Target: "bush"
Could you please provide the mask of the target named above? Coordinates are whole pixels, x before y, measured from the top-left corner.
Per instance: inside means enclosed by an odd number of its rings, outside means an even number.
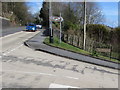
[[[78,24],[73,23],[69,21],[67,21],[66,23],[65,21],[64,29],[67,30],[78,30],[80,28]]]
[[[120,59],[120,27],[116,27],[118,28],[115,28],[114,32],[115,36],[114,35],[113,39],[115,42],[114,41],[117,51],[117,52],[119,55],[118,54],[118,59]]]
[[[90,24],[88,25],[87,26],[87,33],[89,37],[94,39],[95,41],[99,42],[103,43],[102,42],[106,43],[104,42],[109,41],[109,30],[106,26],[99,24]]]

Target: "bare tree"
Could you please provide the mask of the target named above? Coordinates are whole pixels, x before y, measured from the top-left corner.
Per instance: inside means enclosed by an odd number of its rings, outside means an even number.
[[[102,23],[104,20],[104,16],[103,16],[101,11],[97,4],[98,3],[92,2],[86,2],[86,23],[89,24],[95,24]],[[82,2],[77,2],[76,4],[75,2],[73,6],[75,6],[74,9],[75,12],[79,20],[81,25],[84,23],[84,3]]]

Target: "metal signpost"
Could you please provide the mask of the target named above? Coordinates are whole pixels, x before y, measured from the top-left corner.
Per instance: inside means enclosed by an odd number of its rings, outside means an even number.
[[[62,30],[61,26],[62,28],[61,24],[63,20],[62,16],[61,18],[61,14],[60,12],[60,17],[52,16],[50,17],[51,23],[52,21],[55,22],[60,22],[60,44],[61,42],[62,33],[61,35],[62,32]]]
[[[61,42],[62,32],[62,28],[61,27],[63,26],[61,26],[63,19],[61,16],[61,12],[60,15],[60,44]]]
[[[60,22],[60,44],[61,42],[61,30],[62,32],[61,27],[61,19]],[[60,19],[61,17],[61,12],[60,14]]]

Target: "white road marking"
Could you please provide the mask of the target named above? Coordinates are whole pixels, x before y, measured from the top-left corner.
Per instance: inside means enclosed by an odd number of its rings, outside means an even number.
[[[78,80],[79,78],[72,77],[68,76],[64,76],[67,78],[74,79]]]
[[[36,74],[43,75],[52,76],[56,76],[56,75],[44,73],[35,72],[31,72],[19,71],[8,70],[4,70],[4,71],[11,72],[19,73],[32,74]]]
[[[22,43],[21,45],[5,53],[2,54],[5,55],[5,56],[10,53],[16,50],[22,46],[24,45]]]
[[[78,78],[73,77],[69,78],[71,76],[60,76],[52,74],[45,73],[35,72],[31,72],[19,71],[9,70],[5,70],[1,72],[3,72],[5,71],[6,72],[12,72],[19,73],[32,74],[44,75],[48,76],[61,77],[66,78],[73,79],[77,80],[75,79],[80,79]]]
[[[55,83],[51,83],[49,87],[49,88],[78,88],[80,87],[76,87],[65,85],[57,84]],[[67,89],[65,89],[65,90],[66,90]]]
[[[8,50],[8,52],[4,52],[3,55],[6,55],[14,51],[20,47],[24,45],[22,43],[21,45],[17,47],[12,49],[13,50]],[[22,32],[18,32],[10,35],[5,36],[1,38],[0,39],[1,39],[15,35],[22,33],[24,31],[20,31]],[[23,42],[28,39],[24,39],[26,40],[22,40]],[[31,33],[33,32],[28,32]]]

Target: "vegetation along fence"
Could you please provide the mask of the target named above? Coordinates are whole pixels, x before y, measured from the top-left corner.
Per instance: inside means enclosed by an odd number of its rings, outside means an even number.
[[[102,56],[109,57],[109,59],[118,59],[119,61],[119,53],[116,52],[118,51],[113,50],[114,46],[111,46],[113,45],[106,43],[108,44],[104,43],[98,42],[88,37],[87,36],[86,43],[86,51],[87,51],[91,53],[91,55],[95,56],[99,56],[97,55]],[[79,48],[83,49],[83,34],[77,35],[73,34],[69,34],[64,32],[63,34],[62,32],[62,41],[63,41],[69,44]],[[59,30],[53,30],[54,32],[54,37],[58,37],[58,39],[60,34]]]

